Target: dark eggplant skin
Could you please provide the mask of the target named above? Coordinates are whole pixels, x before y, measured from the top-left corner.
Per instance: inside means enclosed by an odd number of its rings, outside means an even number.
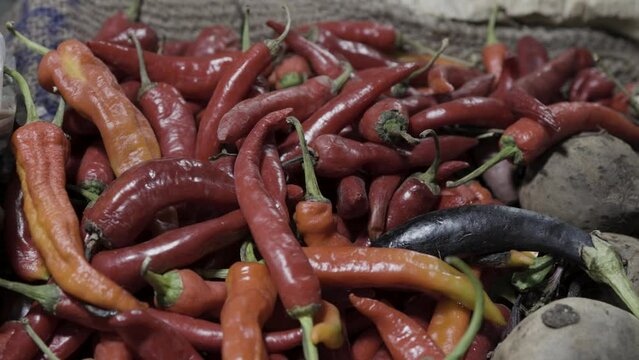
[[[478,255],[502,252],[511,250],[536,251],[557,255],[579,264],[583,264],[582,251],[583,247],[593,247],[593,242],[590,234],[580,229],[555,218],[531,211],[502,205],[472,205],[431,212],[414,218],[405,224],[384,234],[372,242],[373,247],[402,248],[442,257],[454,255],[461,256],[468,254]]]

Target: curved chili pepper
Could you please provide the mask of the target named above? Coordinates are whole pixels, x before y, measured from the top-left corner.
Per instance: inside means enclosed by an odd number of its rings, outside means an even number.
[[[588,68],[580,71],[577,75],[571,86],[569,96],[570,101],[593,101],[611,97],[615,88],[614,82],[607,78],[605,74],[600,70],[596,68]]]
[[[141,164],[120,176],[103,192],[101,196],[84,211],[82,225],[86,233],[85,242],[91,251],[97,243],[108,248],[118,248],[131,245],[157,212],[165,207],[183,202],[205,202],[215,205],[220,212],[228,211],[238,207],[232,178],[222,172],[216,164],[187,159],[158,159]]]
[[[555,103],[549,106],[560,128],[557,132],[549,130],[534,120],[527,118],[521,118],[506,129],[500,140],[500,146],[501,150],[485,163],[463,178],[446,184],[450,187],[457,186],[475,178],[480,175],[487,169],[504,159],[509,158],[516,164],[522,163],[529,164],[551,147],[567,137],[583,131],[595,131],[599,129],[604,129],[612,135],[621,139],[628,143],[633,147],[639,147],[639,127],[635,125],[622,114],[609,108],[593,103],[571,102]]]
[[[351,354],[353,360],[367,360],[372,359],[375,354],[383,345],[383,341],[378,332],[376,328],[372,327],[365,331],[357,337],[351,348]]]
[[[556,131],[560,129],[559,128],[552,112],[549,108],[537,99],[521,89],[520,87],[515,85],[506,93],[504,99],[513,112],[520,117],[529,117],[547,126]]]
[[[273,56],[279,52],[282,43],[288,32],[285,30],[278,38],[256,43],[240,55],[223,71],[219,82],[206,107],[203,111],[196,139],[196,158],[205,160],[219,152],[221,145],[217,135],[218,128],[222,117],[243,99],[248,92],[252,84],[257,77],[270,63]],[[290,15],[286,7],[287,17],[287,30],[290,26]]]
[[[142,310],[133,310],[124,313],[120,313],[111,318],[109,322],[113,329],[132,350],[142,359],[203,359],[187,340],[169,325],[153,316],[147,312]]]
[[[16,167],[24,197],[24,210],[35,247],[42,256],[46,266],[52,277],[64,290],[82,300],[94,305],[121,310],[135,309],[145,305],[89,265],[83,255],[82,243],[77,217],[66,192],[64,167],[69,151],[69,143],[64,133],[57,124],[61,121],[64,107],[62,102],[53,123],[38,121],[33,102],[26,81],[16,71],[5,68],[4,71],[17,81],[24,96],[27,109],[27,123],[12,134],[11,145],[16,158]]]
[[[156,307],[165,310],[195,317],[207,314],[218,316],[227,297],[227,292],[226,285],[222,282],[206,281],[193,271],[188,269],[176,270],[172,270],[163,274],[159,274],[148,270],[148,266],[150,262],[151,258],[147,258],[142,266],[141,272],[144,279],[153,287],[155,295],[154,300]]]
[[[314,113],[335,95],[349,78],[351,70],[347,69],[333,81],[325,76],[319,76],[310,79],[300,86],[266,93],[240,102],[227,112],[221,119],[217,131],[217,137],[220,142],[227,144],[233,143],[246,136],[259,120],[267,114],[271,112],[285,108],[293,108],[292,115],[303,121]]]
[[[515,166],[507,160],[503,160],[485,172],[481,177],[489,190],[494,194],[495,198],[505,204],[514,204],[518,199],[518,191],[515,182]],[[472,157],[475,163],[482,163],[499,151],[498,139],[494,138],[484,141],[472,151]],[[491,197],[492,204],[496,202]]]
[[[523,76],[533,72],[542,67],[548,62],[549,58],[545,46],[532,36],[527,35],[520,38],[517,42],[516,49],[517,47],[517,56],[518,68],[520,76]]]
[[[361,298],[351,294],[349,298],[356,309],[367,317],[372,320],[385,344],[394,359],[405,359],[405,360],[428,357],[435,359],[444,359],[444,354],[419,324],[403,313],[379,301],[368,298]]]
[[[290,108],[269,114],[260,121],[246,139],[237,157],[235,169],[235,178],[238,202],[260,252],[266,262],[279,295],[288,313],[301,322],[305,337],[304,346],[307,358],[317,358],[316,350],[309,340],[313,314],[317,311],[320,305],[320,288],[319,283],[289,226],[289,219],[281,216],[272,199],[265,190],[259,171],[263,140],[273,128],[280,125],[292,110]],[[273,241],[273,234],[278,234],[277,241]]]
[[[107,332],[102,332],[100,335],[100,339],[95,347],[93,357],[94,360],[133,360],[133,355],[121,338],[113,333]]]
[[[319,28],[317,28],[315,41],[322,46],[335,53],[342,56],[352,65],[354,69],[359,70],[377,67],[392,67],[399,66],[399,63],[393,60],[384,54],[378,51],[374,48],[364,43],[353,41],[343,39],[335,35],[330,31]]]
[[[387,52],[392,52],[402,45],[402,36],[391,24],[385,24],[373,21],[361,20],[352,20],[348,21],[342,20],[340,21],[330,21],[316,22],[312,24],[300,27],[302,31],[310,27],[316,27],[320,29],[329,31],[339,38],[355,42],[363,43],[375,48],[380,51]]]
[[[439,204],[437,209],[444,209],[477,204],[497,204],[489,190],[484,187],[477,181],[472,181],[465,184],[452,188],[447,188],[442,191]]]
[[[196,39],[191,42],[186,50],[184,55],[197,57],[211,55],[221,51],[239,50],[240,46],[240,38],[236,31],[229,27],[224,25],[219,24],[217,25],[212,25],[201,29]]]
[[[319,44],[309,41],[294,30],[290,30],[285,39],[285,43],[294,52],[306,58],[310,63],[316,74],[329,76],[332,79],[337,78],[344,71],[343,67],[338,58],[325,48]],[[269,20],[266,24],[280,34],[285,30],[285,25]]]
[[[287,197],[286,202],[289,210],[293,210],[298,203],[303,200],[304,196],[304,189],[298,185],[292,184],[287,184]]]
[[[162,55],[173,56],[185,56],[188,49],[194,41],[188,40],[176,40],[168,41],[164,38],[160,44],[157,53]]]
[[[100,134],[98,128],[90,120],[86,119],[79,114],[73,109],[67,109],[65,112],[62,127],[63,130],[75,139],[76,138],[92,136]]]
[[[482,58],[484,67],[487,73],[494,75],[494,84],[498,83],[500,79],[503,67],[503,65],[508,49],[506,45],[498,41],[496,34],[496,28],[495,30],[497,16],[500,8],[495,4],[490,16],[487,28],[486,43],[482,50]]]
[[[368,238],[372,240],[375,239],[385,232],[385,227],[387,216],[388,206],[393,194],[402,181],[402,176],[396,175],[382,175],[372,180],[370,187],[368,196],[370,205],[370,210],[367,228],[368,232]]]
[[[92,331],[76,324],[75,323],[66,321],[59,325],[56,329],[47,345],[51,352],[59,358],[64,359],[70,358],[72,354],[81,347],[92,334]],[[48,360],[47,356],[43,355],[38,358],[38,360]]]
[[[393,98],[387,98],[377,102],[366,111],[359,122],[358,127],[359,133],[367,140],[375,143],[392,145],[406,143],[414,145],[420,141],[408,134],[408,122],[409,115],[401,100]]]
[[[122,90],[125,95],[131,102],[135,104],[137,103],[138,93],[142,84],[139,81],[135,80],[129,80],[124,82],[120,83],[120,86]]]
[[[148,120],[158,139],[161,152],[163,157],[178,157],[193,158],[195,151],[196,124],[193,113],[188,108],[184,99],[175,87],[165,83],[152,83],[147,73],[141,47],[137,38],[132,37],[137,53],[139,62],[141,85],[137,95],[139,107]]]
[[[315,319],[316,323],[313,328],[312,333],[312,337],[313,343],[317,345],[321,343],[327,348],[333,350],[340,349],[344,343],[343,328],[339,310],[336,306],[324,300],[322,302],[322,307],[316,315]]]
[[[369,210],[369,205],[368,196],[366,192],[366,183],[360,176],[352,175],[343,178],[340,180],[337,191],[337,205],[336,203],[337,214],[342,218],[346,220],[355,219],[365,215]]]
[[[477,70],[453,65],[435,65],[428,73],[428,86],[433,90],[435,94],[445,94],[450,93],[463,85],[467,82],[483,74]]]
[[[429,95],[414,95],[400,99],[400,101],[408,113],[411,116],[418,112],[419,112],[437,104],[437,100],[433,96]]]
[[[106,151],[101,141],[95,141],[86,149],[79,166],[75,179],[75,184],[82,189],[98,195],[114,180],[114,175],[109,163]]]
[[[261,163],[261,168],[260,173],[265,185],[267,191],[276,204],[277,209],[281,212],[282,216],[289,217],[288,207],[286,202],[287,198],[287,192],[286,175],[282,167],[274,138],[272,138],[263,145],[264,153]]]
[[[342,235],[337,230],[337,223],[332,211],[332,205],[329,199],[323,196],[320,190],[318,182],[313,169],[313,163],[307,147],[301,125],[297,119],[293,118],[289,118],[288,122],[292,123],[299,138],[303,159],[303,166],[306,190],[304,200],[297,203],[293,218],[295,222],[297,230],[305,242],[309,246],[351,246],[350,239]]]
[[[450,95],[451,99],[458,99],[462,98],[479,96],[480,97],[488,96],[493,88],[493,84],[497,84],[500,82],[495,82],[495,75],[491,74],[484,74],[472,79],[465,83],[460,87],[453,91]],[[503,68],[500,70],[503,75]],[[501,74],[500,77],[501,80]]]
[[[616,93],[613,97],[610,107],[622,113],[626,114],[630,114],[631,106],[630,101],[630,97],[633,96],[636,98],[637,90],[637,83],[631,83],[624,86],[625,91],[620,91]]]
[[[495,90],[490,94],[490,97],[501,99],[506,99],[508,93],[514,86],[516,80],[518,76],[518,58],[511,56],[504,59],[501,76],[499,80],[495,86]]]
[[[18,321],[6,321],[0,328],[0,358],[10,360],[32,359],[38,354],[39,349],[27,332],[22,324]],[[54,332],[58,322],[56,318],[44,312],[40,306],[34,304],[25,317],[25,318],[38,336],[45,342]]]
[[[513,123],[516,119],[508,107],[503,101],[494,98],[474,97],[468,97],[450,101],[445,103],[433,106],[410,117],[409,124],[409,131],[411,135],[417,136],[427,129],[438,129],[445,126],[460,125],[469,125],[481,127],[504,129]]]
[[[97,41],[107,41],[115,44],[127,46],[131,45],[128,38],[129,34],[133,34],[140,39],[143,49],[154,52],[157,51],[159,43],[157,33],[149,26],[139,22],[140,12],[142,0],[131,0],[130,4],[126,11],[119,11],[105,20],[94,38]]]
[[[257,263],[236,262],[229,270],[226,282],[228,289],[228,295],[220,316],[222,331],[226,334],[223,338],[222,347],[222,357],[230,359],[252,359],[265,358],[267,354],[262,338],[262,327],[273,311],[277,297],[277,291],[269,276],[269,272],[265,265]]]
[[[148,241],[131,246],[114,250],[98,252],[92,259],[92,265],[97,269],[124,287],[133,291],[140,289],[145,283],[139,271],[145,258],[153,258],[148,268],[156,272],[164,272],[175,268],[188,266],[207,255],[226,246],[240,241],[247,233],[246,223],[240,211],[236,210],[217,218],[203,222],[174,229],[160,235]]]
[[[441,299],[437,304],[426,332],[436,345],[441,349],[444,354],[450,354],[463,336],[469,325],[471,315],[469,310],[455,302],[448,299]]]
[[[4,220],[4,244],[6,253],[11,266],[16,275],[21,279],[25,281],[47,280],[49,275],[43,259],[34,245],[23,208],[23,200],[24,196],[20,184],[19,178],[16,175],[8,184],[5,195],[3,208],[5,213]]]
[[[311,70],[309,64],[304,57],[294,54],[284,58],[281,62],[274,67],[268,78],[269,84],[276,89],[280,89],[299,85],[306,81],[311,74]]]

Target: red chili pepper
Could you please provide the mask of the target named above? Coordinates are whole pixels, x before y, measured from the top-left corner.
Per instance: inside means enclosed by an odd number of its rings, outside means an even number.
[[[441,199],[437,209],[445,209],[477,204],[495,204],[496,202],[489,190],[481,185],[478,181],[471,181],[471,182],[452,188],[446,188],[441,192]]]
[[[373,358],[376,353],[383,345],[383,341],[378,332],[376,328],[369,328],[357,337],[351,348],[351,354],[353,360],[368,360]]]
[[[189,110],[184,99],[176,88],[166,83],[155,83],[151,82],[147,73],[141,47],[137,38],[132,37],[136,49],[139,62],[141,85],[137,95],[139,107],[150,123],[157,137],[163,158],[176,157],[193,158],[195,151],[196,126],[193,113]]]
[[[239,56],[237,52],[225,52],[203,57],[185,57],[162,55],[144,51],[144,59],[150,79],[157,82],[167,83],[174,86],[185,98],[197,100],[208,100],[213,92],[221,77],[223,70]],[[102,42],[88,41],[87,45],[95,55],[107,64],[116,68],[132,78],[137,78],[140,71],[135,49],[123,46]]]
[[[402,43],[402,36],[392,25],[371,21],[362,20],[358,21],[357,20],[343,21],[330,21],[318,22],[302,27],[302,29],[315,26],[317,28],[330,31],[338,37],[350,41],[363,43],[375,48],[380,51],[387,52],[391,52],[397,49]]]
[[[391,360],[393,359],[392,356],[389,351],[385,346],[383,346],[376,352],[372,359],[373,360]]]
[[[281,62],[274,67],[268,78],[269,84],[276,89],[280,89],[295,86],[301,84],[306,81],[311,74],[311,70],[309,64],[304,57],[294,54],[284,58]]]
[[[496,34],[496,28],[495,30],[497,16],[500,8],[495,4],[490,16],[487,29],[486,42],[482,50],[482,58],[484,67],[487,73],[494,75],[494,84],[498,84],[502,73],[503,65],[508,49],[506,45],[498,41]]]
[[[638,99],[636,90],[638,85],[637,83],[630,83],[625,86],[626,92],[621,91],[615,94],[610,105],[610,107],[622,113],[628,114],[631,109],[630,102],[630,97],[627,95],[633,96]]]
[[[394,359],[420,359],[425,357],[429,357],[435,359],[444,359],[444,354],[419,324],[403,313],[377,300],[366,298],[361,298],[351,294],[350,297],[352,303],[355,308],[374,322],[382,339]]]
[[[569,96],[570,101],[593,101],[612,97],[616,85],[600,70],[596,68],[588,68],[580,71],[577,75],[571,86]]]
[[[98,195],[114,180],[114,175],[110,165],[106,151],[101,141],[94,141],[85,151],[80,163],[75,179],[75,184],[85,191]]]
[[[325,48],[320,45],[308,40],[295,31],[291,29],[285,39],[286,44],[294,52],[306,58],[310,63],[316,74],[329,76],[332,79],[337,78],[343,71],[343,67],[338,58]],[[266,24],[280,34],[285,30],[285,25],[269,20]]]
[[[477,70],[453,65],[435,65],[428,73],[428,86],[433,90],[435,94],[447,94],[462,86],[467,82],[483,74]]]
[[[519,39],[517,43],[517,58],[519,75],[522,76],[529,74],[543,67],[549,60],[547,51],[544,45],[539,42],[538,40],[531,36],[526,35]]]
[[[93,332],[89,329],[85,328],[74,323],[66,321],[59,325],[56,329],[47,345],[51,352],[61,359],[66,359],[71,357],[86,341]],[[41,355],[37,360],[46,360],[49,358],[45,355]]]
[[[498,82],[495,82],[495,75],[491,74],[484,74],[486,75],[481,75],[467,82],[457,89],[450,94],[450,99],[458,99],[462,98],[479,96],[480,97],[488,96],[493,88],[493,84],[498,84]],[[502,76],[504,72],[502,67],[501,72]],[[500,79],[502,77],[500,74]]]
[[[78,138],[99,135],[99,131],[95,124],[89,120],[84,118],[73,109],[67,109],[65,112],[62,125],[63,130],[73,138]]]
[[[551,110],[545,105],[537,99],[526,92],[516,85],[515,85],[506,93],[504,99],[513,112],[520,117],[529,117],[549,127],[554,130],[559,130],[557,122]]]
[[[273,56],[279,52],[282,43],[288,31],[284,31],[278,38],[256,43],[236,58],[222,73],[221,78],[202,115],[196,139],[196,158],[206,160],[211,156],[217,154],[221,148],[221,144],[218,138],[217,133],[220,121],[223,116],[242,100],[259,74],[270,64]],[[290,17],[287,9],[287,28],[290,27]]]
[[[335,53],[342,56],[352,65],[354,69],[359,70],[377,67],[392,67],[399,66],[399,63],[390,58],[369,45],[359,42],[342,39],[335,35],[330,31],[318,28],[315,41],[322,46]]]
[[[388,206],[393,195],[402,180],[402,176],[396,175],[383,175],[374,179],[371,183],[369,191],[369,196],[370,210],[368,224],[368,236],[370,240],[374,240],[385,232],[385,227],[387,216]]]
[[[138,95],[141,85],[140,81],[134,80],[131,80],[120,83],[120,87],[121,87],[123,92],[128,99],[133,103],[137,103]]]
[[[158,38],[156,32],[149,26],[139,22],[140,13],[142,2],[141,0],[130,0],[130,4],[126,11],[119,11],[105,20],[95,37],[94,40],[99,41],[107,41],[119,45],[130,46],[131,44],[128,39],[128,35],[132,33],[139,38],[143,48],[146,50],[154,52],[158,49]]]
[[[366,192],[366,184],[362,177],[353,175],[342,178],[340,181],[337,190],[337,202],[336,206],[337,214],[342,218],[346,220],[355,219],[364,216],[369,211],[369,205],[368,196]]]
[[[264,153],[261,163],[260,173],[267,191],[276,204],[277,209],[279,210],[282,216],[288,218],[289,214],[286,201],[287,197],[287,192],[286,175],[282,167],[282,166],[274,139],[272,138],[263,145]]]
[[[13,360],[32,359],[38,354],[39,349],[32,339],[27,333],[23,325],[18,321],[6,321],[0,328],[0,358],[4,360]],[[47,314],[39,305],[33,305],[25,317],[35,332],[43,341],[47,341],[54,332],[58,321],[54,316]]]
[[[304,189],[298,185],[292,184],[287,184],[287,200],[286,200],[288,208],[293,211],[298,203],[304,198]]]
[[[424,110],[429,107],[437,105],[437,100],[433,96],[429,95],[415,95],[407,97],[400,99],[402,104],[411,116],[418,112]]]
[[[121,338],[113,333],[107,332],[102,332],[100,335],[100,339],[94,350],[93,359],[96,360],[133,360],[134,356]]]
[[[506,97],[511,88],[514,86],[515,82],[518,77],[518,62],[517,57],[507,57],[504,61],[502,71],[500,78],[495,87],[495,89],[490,95],[490,97],[501,99],[506,99]]]
[[[202,29],[194,41],[190,43],[184,55],[189,56],[205,56],[214,54],[221,51],[239,50],[240,46],[240,38],[236,31],[227,26],[218,24],[206,27]]]
[[[317,354],[313,354],[314,347],[310,341],[310,329],[312,325],[312,316],[320,308],[320,289],[319,282],[302,251],[300,246],[289,225],[289,219],[281,216],[273,200],[265,190],[259,171],[263,143],[266,136],[276,127],[281,125],[284,119],[292,110],[291,108],[269,114],[260,121],[246,139],[237,157],[235,168],[236,191],[241,210],[249,226],[255,242],[269,269],[281,300],[290,315],[300,321],[305,335],[304,347],[306,357],[316,358]],[[273,234],[277,234],[277,241],[274,241]]]
[[[157,53],[162,55],[173,56],[182,56],[186,55],[187,50],[191,45],[194,41],[186,40],[174,40],[170,41],[164,41],[161,43]]]
[[[387,98],[377,102],[366,111],[359,122],[358,127],[359,134],[369,141],[380,144],[397,145],[405,143],[412,145],[418,144],[419,140],[408,134],[408,122],[409,116],[408,111],[401,100],[393,98]]]

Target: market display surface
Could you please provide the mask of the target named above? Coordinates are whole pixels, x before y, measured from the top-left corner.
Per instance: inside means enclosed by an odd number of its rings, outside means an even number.
[[[447,56],[448,38],[435,51],[400,34],[392,25],[358,19],[297,24],[284,6],[285,21],[268,20],[273,38],[251,43],[249,33],[250,10],[246,8],[240,33],[224,25],[210,25],[191,41],[167,41],[139,20],[139,0],[108,19],[91,41],[65,40],[52,50],[27,39],[11,21],[5,25],[21,45],[41,55],[36,84],[29,84],[17,70],[5,66],[3,71],[23,96],[27,123],[14,129],[10,142],[16,171],[4,194],[4,261],[12,272],[1,280],[3,312],[15,315],[0,326],[0,359],[424,359],[634,359],[639,348],[638,239],[604,231],[636,235],[639,221],[639,139],[637,87],[615,78],[587,48],[570,48],[551,58],[538,40],[526,35],[512,49],[498,40],[495,21],[500,10],[496,7],[489,22],[480,64]],[[53,122],[39,120],[31,91],[36,85],[59,96],[60,100]],[[578,166],[573,177],[561,171]]]

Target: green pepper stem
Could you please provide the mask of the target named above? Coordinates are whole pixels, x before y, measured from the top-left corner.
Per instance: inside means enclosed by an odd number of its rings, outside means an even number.
[[[420,53],[427,54],[434,56],[437,51],[426,46],[418,42],[404,37],[402,40],[402,44],[404,44],[410,47],[415,51]],[[461,65],[468,67],[474,67],[476,64],[473,62],[466,60],[447,55],[441,54],[440,58],[455,62]]]
[[[61,127],[64,119],[65,105],[64,97],[60,96],[58,107],[52,121],[52,124],[57,125],[55,126]]]
[[[33,51],[41,55],[44,55],[52,50],[48,48],[40,44],[39,44],[28,38],[23,34],[15,29],[15,21],[8,21],[5,25],[8,31],[13,35],[28,48]]]
[[[243,262],[256,262],[258,261],[256,255],[255,256],[254,246],[252,241],[245,241],[242,245],[240,251],[240,260]]]
[[[303,159],[303,168],[304,172],[306,189],[305,196],[305,201],[315,201],[328,202],[329,200],[323,196],[320,190],[316,175],[315,175],[312,158],[309,152],[301,123],[294,117],[290,117],[286,120],[289,124],[293,125],[298,136]]]
[[[131,0],[130,4],[124,12],[125,15],[127,19],[133,22],[138,22],[140,17],[141,12],[142,0]]]
[[[139,41],[135,35],[131,33],[129,37],[135,46],[139,64],[140,79],[141,85],[137,95],[138,100],[150,89],[156,85],[151,82],[148,74],[144,59],[144,54],[143,50]]]
[[[20,294],[41,304],[47,312],[53,313],[62,295],[62,293],[58,286],[54,284],[36,285],[32,285],[10,281],[0,278],[0,287]]]
[[[27,114],[26,123],[30,123],[32,122],[39,121],[35,104],[28,84],[24,77],[16,70],[5,67],[3,68],[3,72],[8,75],[15,80],[23,96]]]
[[[596,65],[614,84],[617,89],[625,95],[628,99],[628,103],[635,114],[639,116],[639,104],[635,96],[638,85],[633,91],[633,93],[630,93],[617,77],[613,75],[611,71],[605,66],[598,55],[599,54],[592,54]],[[630,120],[636,123],[636,121]]]
[[[486,46],[495,44],[499,42],[496,35],[496,22],[497,16],[499,12],[499,6],[495,3],[490,15],[487,27],[486,36]]]
[[[250,47],[251,46],[250,35],[250,25],[249,20],[250,14],[250,10],[247,6],[244,11],[243,18],[242,27],[241,44],[241,48],[242,52],[246,52]]]
[[[302,84],[306,79],[306,78],[305,74],[303,74],[296,72],[286,73],[279,81],[278,84],[280,89],[296,86]]]
[[[265,40],[265,44],[269,49],[272,55],[275,55],[280,50],[281,44],[288,35],[291,25],[291,19],[290,12],[288,6],[284,5],[283,7],[286,13],[286,25],[284,31],[275,39],[269,39]]]
[[[405,79],[399,83],[395,84],[391,89],[391,94],[395,97],[403,97],[408,89],[410,81],[425,72],[429,70],[449,45],[449,38],[444,38],[441,43],[440,48],[434,53],[429,61],[423,66],[413,72]]]
[[[163,308],[169,308],[177,302],[183,291],[183,285],[179,272],[174,270],[163,274],[159,274],[152,271],[148,270],[151,260],[149,256],[143,261],[140,272],[145,281],[149,283],[154,288],[156,302]]]
[[[339,92],[345,83],[349,80],[353,70],[352,66],[348,62],[344,62],[344,70],[338,77],[333,80],[332,88],[331,90],[333,94],[335,94]]]
[[[441,158],[440,145],[439,138],[436,132],[432,129],[428,129],[421,133],[419,137],[426,137],[430,135],[434,138],[435,152],[435,157],[432,163],[426,171],[420,174],[412,175],[414,177],[428,187],[433,195],[439,195],[440,189],[436,182],[437,171],[438,171],[441,162]]]
[[[90,202],[95,201],[100,197],[96,194],[79,186],[72,184],[68,184],[67,183],[66,188],[75,192],[83,196],[84,198]]]
[[[42,352],[48,360],[60,360],[47,346],[39,336],[33,329],[30,325],[28,318],[21,318],[20,321],[28,335]]]
[[[228,269],[202,269],[204,270],[200,270],[196,271],[199,275],[206,279],[225,279],[228,275]]]
[[[315,345],[312,340],[313,319],[311,315],[305,315],[297,318],[301,325],[302,331],[303,341],[302,339],[303,351],[305,360],[318,360],[319,358],[317,347]]]
[[[383,111],[379,116],[375,128],[376,133],[383,142],[390,144],[395,144],[399,138],[411,145],[416,145],[421,141],[413,137],[407,132],[408,124],[408,119],[399,111],[394,109]]]
[[[462,359],[479,330],[481,326],[483,317],[484,301],[483,291],[481,283],[477,277],[473,273],[469,266],[457,257],[447,257],[446,261],[460,270],[468,277],[474,289],[475,295],[475,303],[473,313],[468,328],[451,353],[446,356],[445,360],[453,360]]]

